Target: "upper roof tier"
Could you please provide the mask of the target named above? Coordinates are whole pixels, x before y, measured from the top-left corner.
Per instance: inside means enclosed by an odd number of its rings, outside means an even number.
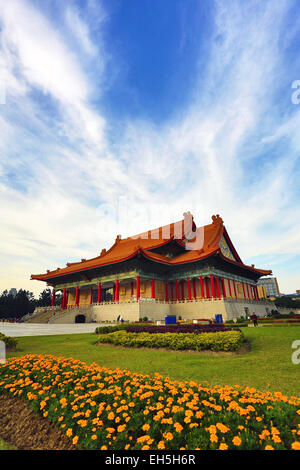
[[[219,215],[212,216],[212,223],[197,228],[192,215],[189,212],[184,214],[184,219],[146,232],[123,239],[118,235],[114,243],[109,250],[103,249],[98,257],[87,260],[83,258],[80,262],[68,263],[65,268],[58,268],[52,271],[48,270],[46,274],[32,275],[31,279],[47,281],[51,279],[65,275],[105,266],[127,260],[134,257],[139,253],[152,261],[169,265],[177,265],[196,261],[207,258],[216,253],[218,253],[220,257],[229,262],[252,271],[262,276],[272,274],[271,270],[263,270],[255,268],[253,264],[251,267],[244,264],[235,249],[231,241],[221,218]],[[181,248],[173,257],[158,252],[159,248],[167,245],[171,242]]]

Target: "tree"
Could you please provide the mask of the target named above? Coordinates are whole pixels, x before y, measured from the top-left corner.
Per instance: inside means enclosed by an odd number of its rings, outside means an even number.
[[[32,313],[37,306],[37,302],[32,292],[20,289],[15,296],[9,294],[7,290],[3,291],[0,297],[0,318],[7,319],[19,318],[22,317],[28,313]]]
[[[37,300],[38,306],[44,307],[42,306],[51,306],[52,298],[52,291],[48,288],[47,288],[40,293],[38,301]]]

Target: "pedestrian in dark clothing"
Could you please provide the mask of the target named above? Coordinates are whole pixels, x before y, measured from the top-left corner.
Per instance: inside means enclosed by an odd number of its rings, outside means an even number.
[[[258,322],[257,317],[255,313],[253,313],[253,316],[252,314],[251,319],[253,322],[254,327],[258,326]]]

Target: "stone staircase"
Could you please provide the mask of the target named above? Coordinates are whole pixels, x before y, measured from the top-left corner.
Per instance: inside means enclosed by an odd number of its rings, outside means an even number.
[[[52,310],[46,309],[48,310],[42,310],[38,312],[33,314],[31,317],[24,321],[27,323],[32,323],[43,324],[48,323],[50,319],[54,314],[56,310]],[[59,307],[58,310],[60,310]]]

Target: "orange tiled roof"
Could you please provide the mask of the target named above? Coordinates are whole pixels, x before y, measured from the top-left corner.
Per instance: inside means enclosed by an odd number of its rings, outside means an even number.
[[[130,237],[123,239],[118,235],[115,242],[109,250],[102,249],[100,256],[87,260],[84,259],[76,263],[67,263],[66,268],[61,268],[38,275],[32,275],[30,279],[42,280],[46,281],[52,278],[120,262],[132,258],[138,253],[153,261],[169,265],[176,265],[195,261],[206,258],[217,252],[225,260],[253,271],[262,275],[271,274],[273,271],[256,269],[254,266],[247,266],[243,264],[231,241],[221,218],[217,215],[212,217],[212,223],[205,226],[197,228],[190,213],[186,213],[183,220],[149,231]],[[171,259],[161,254],[151,251],[154,249],[167,244],[174,239],[180,245],[187,248],[183,253]],[[223,235],[225,238],[232,255],[230,259],[223,254],[219,244]]]

